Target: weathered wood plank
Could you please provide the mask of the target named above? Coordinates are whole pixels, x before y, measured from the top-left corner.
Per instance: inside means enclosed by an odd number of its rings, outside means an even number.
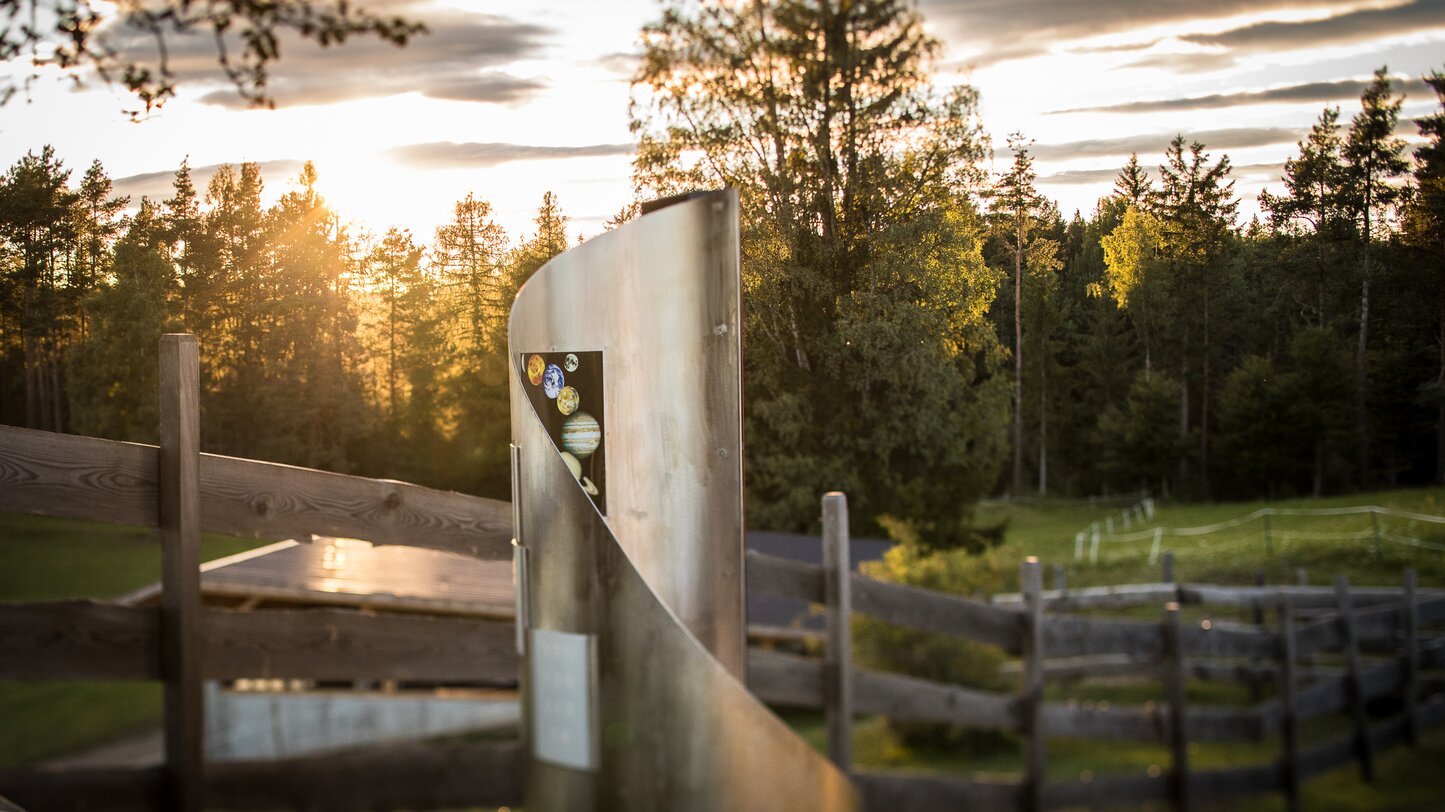
[[[271,539],[302,537],[314,533],[456,552],[488,560],[505,560],[511,557],[511,512],[507,503],[392,481],[371,479],[202,453],[200,463],[202,529],[207,532]],[[0,426],[0,510],[151,527],[157,526],[158,460],[156,447]]]
[[[209,678],[393,679],[447,682],[472,682],[500,686],[515,685],[517,664],[510,623],[466,618],[437,618],[406,614],[376,614],[326,609],[239,611],[208,609],[201,615],[202,673]],[[159,679],[159,610],[88,602],[0,604],[0,679]]]
[[[522,747],[516,742],[488,742],[442,746],[410,744],[279,762],[236,762],[214,765],[207,789],[216,806],[230,810],[270,810],[281,806],[318,812],[345,812],[355,810],[445,809],[521,805],[528,762]]]
[[[1143,705],[1118,705],[1102,702],[1080,702],[1076,703],[1045,703],[1042,708],[1042,724],[1047,735],[1115,740],[1125,740],[1162,743],[1167,741],[1168,720],[1166,710],[1154,703]]]
[[[1347,694],[1355,732],[1356,749],[1362,781],[1372,782],[1374,775],[1374,757],[1369,728],[1369,721],[1365,706],[1366,699],[1356,626],[1357,618],[1352,608],[1348,576],[1341,575],[1336,578],[1335,585],[1339,607],[1339,619],[1345,644],[1345,655],[1347,672]]]
[[[1065,590],[1055,589],[1041,592],[1041,598],[1047,611],[1058,612],[1100,608],[1126,608],[1149,605],[1157,605],[1175,598],[1177,589],[1175,585],[1164,583],[1146,583],[1077,588]],[[993,596],[989,603],[1003,607],[1021,607],[1024,603],[1022,593],[1005,593]]]
[[[304,609],[245,612],[209,609],[204,616],[205,653],[203,667],[207,677],[225,679],[241,677],[332,680],[345,679],[384,679],[478,683],[500,687],[516,685],[518,664],[512,623],[468,618],[443,618],[404,614],[368,614],[354,611]]]
[[[1207,628],[1195,624],[1181,630],[1181,643],[1184,654],[1189,657],[1240,657],[1264,658],[1273,656],[1278,644],[1274,635],[1264,631],[1213,623]]]
[[[849,771],[852,760],[853,677],[851,647],[851,628],[852,608],[850,582],[848,515],[846,496],[840,492],[829,492],[822,497],[823,541],[823,561],[827,618],[827,644],[825,650],[824,698],[829,757],[840,770]]]
[[[1042,588],[1041,564],[1035,556],[1028,556],[1020,565],[1020,586],[1024,599],[1024,618],[1022,651],[1023,671],[1022,695],[1019,701],[1020,716],[1019,725],[1024,737],[1024,776],[1021,809],[1036,812],[1043,809],[1043,787],[1046,781],[1047,743],[1043,718],[1045,646],[1043,605],[1040,595]]]
[[[1158,658],[1162,653],[1162,640],[1158,624],[1141,621],[1096,619],[1070,616],[1047,616],[1044,621],[1044,637],[1046,649],[1051,656],[1060,657],[1113,654],[1141,658]]]
[[[746,554],[747,586],[750,591],[796,598],[822,604],[825,598],[823,570],[821,566],[765,554],[749,549]]]
[[[758,648],[750,648],[748,652],[748,685],[751,692],[766,703],[790,707],[819,708],[823,707],[823,663],[818,659]]]
[[[157,526],[158,456],[155,446],[110,441],[0,425],[0,511],[23,513],[153,527]]]
[[[914,677],[867,670],[855,669],[853,673],[854,687],[854,712],[862,714],[877,714],[904,721],[936,722],[988,729],[1018,730],[1016,704],[1014,697],[938,683]],[[750,690],[765,702],[781,706],[823,708],[823,664],[819,659],[754,648],[749,650],[748,679]]]
[[[199,485],[200,432],[199,397],[199,349],[194,335],[168,334],[161,337],[159,367],[159,522],[162,551],[161,661],[164,690],[165,762],[161,780],[165,808],[187,812],[200,812],[204,804],[204,706],[201,667],[200,537],[201,533]]]
[[[444,746],[402,745],[279,761],[253,762],[224,762],[208,765],[206,793],[209,806],[231,810],[307,809],[316,812],[332,812],[505,806],[521,804],[527,764],[520,744],[513,742],[485,742]],[[144,812],[160,808],[160,768],[111,768],[87,770],[0,769],[0,784],[12,800],[29,810]]]
[[[159,638],[160,612],[154,608],[141,608],[86,601],[53,603],[0,603],[0,679],[159,679],[161,675]]]
[[[908,810],[912,812],[954,812],[961,809],[1002,810],[1018,808],[1021,795],[1021,785],[1017,782],[1004,781],[992,782],[964,780],[955,778],[912,776],[868,771],[851,773],[851,777],[862,795],[865,809],[878,812],[890,812],[894,810]]]
[[[858,574],[853,574],[852,593],[855,612],[896,624],[923,630],[953,635],[998,646],[1011,653],[1019,653],[1022,640],[1021,613],[961,597],[924,589],[877,581]]]
[[[1015,731],[1019,729],[1018,702],[1011,696],[939,683],[908,676],[867,670],[854,670],[855,711],[864,714],[875,714],[902,721],[936,722],[973,728]]]
[[[1169,791],[1173,807],[1180,812],[1188,812],[1192,805],[1189,776],[1188,743],[1191,736],[1191,714],[1186,705],[1186,676],[1185,648],[1181,626],[1179,602],[1171,602],[1165,605],[1165,615],[1162,627],[1164,643],[1165,675],[1165,692],[1169,709],[1169,741],[1171,756]]]
[[[311,533],[455,552],[486,560],[511,560],[511,508],[506,502],[435,490],[397,481],[368,479],[277,464],[204,454],[201,468],[204,526],[209,532],[277,539],[291,538]]]
[[[117,768],[53,770],[17,768],[0,768],[0,786],[8,798],[31,812],[149,812],[163,808],[161,801],[161,767]]]
[[[1282,783],[1288,809],[1292,812],[1300,810],[1302,774],[1299,740],[1300,720],[1298,700],[1296,665],[1297,647],[1292,603],[1286,598],[1280,602],[1279,611],[1281,630],[1281,646],[1279,654],[1279,671],[1278,676],[1280,713],[1279,720],[1283,751],[1281,757]]]

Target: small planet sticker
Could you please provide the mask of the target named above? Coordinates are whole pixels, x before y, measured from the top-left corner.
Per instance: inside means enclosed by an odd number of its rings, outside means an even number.
[[[544,360],[541,355],[534,354],[529,357],[527,364],[527,372],[529,381],[533,385],[537,385],[541,383],[543,378],[546,365]]]
[[[564,415],[570,415],[575,412],[580,404],[580,395],[574,387],[570,386],[564,386],[558,393],[556,400],[559,411]]]
[[[561,368],[554,364],[550,364],[546,366],[541,379],[544,392],[548,398],[555,399],[565,385],[565,379]]]
[[[585,412],[576,412],[564,423],[561,434],[562,449],[580,459],[586,458],[596,451],[603,439],[599,422],[591,415]]]
[[[573,353],[568,353],[565,357],[564,362],[564,366],[567,372],[573,372],[577,370],[579,365],[579,360],[577,355]]]

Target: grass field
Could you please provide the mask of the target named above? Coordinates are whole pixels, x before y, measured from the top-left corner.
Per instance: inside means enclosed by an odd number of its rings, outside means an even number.
[[[1404,566],[1416,567],[1422,585],[1445,586],[1445,552],[1383,540],[1376,545],[1370,515],[1328,517],[1271,517],[1272,543],[1267,550],[1261,521],[1204,536],[1182,537],[1166,536],[1161,549],[1174,552],[1176,579],[1203,583],[1250,584],[1258,571],[1273,583],[1295,583],[1297,568],[1304,567],[1312,584],[1330,584],[1336,574],[1347,574],[1358,585],[1398,585]],[[1006,523],[1005,543],[997,552],[1017,569],[1017,559],[1036,554],[1049,572],[1054,564],[1066,565],[1070,586],[1118,584],[1159,580],[1159,566],[1148,563],[1151,541],[1118,542],[1101,540],[1097,566],[1089,564],[1086,538],[1083,560],[1075,560],[1075,535],[1097,521],[1102,524],[1112,511],[1080,504],[1036,505],[990,504],[979,508],[977,522],[985,527]],[[1328,508],[1370,505],[1445,517],[1445,488],[1428,488],[1273,502],[1194,504],[1157,503],[1154,520],[1131,526],[1130,532],[1157,527],[1186,528],[1223,523],[1262,508]],[[1445,545],[1445,526],[1382,516],[1378,520],[1382,535],[1417,538],[1432,544]],[[1348,540],[1284,540],[1281,536],[1334,534],[1347,532],[1356,536]],[[1117,535],[1126,532],[1116,510],[1112,510]]]
[[[42,601],[76,599],[112,599],[160,579],[160,549],[153,530],[131,527],[0,513],[0,601]],[[61,681],[33,682],[0,681],[0,767],[30,763],[97,745],[126,734],[158,727],[162,717],[162,693],[160,683],[140,681],[124,682]],[[219,558],[258,546],[261,542],[208,535],[202,539],[202,560]]]

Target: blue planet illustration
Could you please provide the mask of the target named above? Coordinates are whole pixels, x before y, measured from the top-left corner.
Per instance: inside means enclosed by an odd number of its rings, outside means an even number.
[[[602,440],[601,426],[596,418],[586,412],[579,411],[570,416],[563,425],[561,440],[562,449],[580,460],[589,456],[596,451]]]
[[[544,392],[548,398],[555,399],[565,385],[565,380],[563,372],[561,368],[555,364],[548,364],[543,375],[542,383]]]

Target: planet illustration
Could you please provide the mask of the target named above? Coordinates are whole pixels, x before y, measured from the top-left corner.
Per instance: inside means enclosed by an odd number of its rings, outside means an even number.
[[[580,403],[580,395],[574,387],[568,386],[564,386],[559,391],[557,397],[557,406],[560,412],[564,415],[569,415],[576,411]]]
[[[527,365],[527,373],[529,381],[533,385],[541,384],[546,366],[543,358],[540,355],[534,354],[528,358]]]
[[[554,364],[548,364],[542,376],[542,382],[543,390],[547,397],[553,399],[557,398],[558,394],[565,385],[565,379],[561,368]]]
[[[601,426],[593,416],[585,412],[577,412],[566,420],[562,429],[561,444],[563,449],[581,459],[586,458],[596,451],[602,440]]]
[[[567,372],[572,372],[576,371],[579,365],[579,360],[577,355],[569,352],[564,359],[564,366]]]
[[[600,492],[596,485],[587,477],[583,476],[579,480],[585,492],[592,496],[598,496]]]
[[[575,456],[568,452],[564,451],[560,453],[562,459],[573,476],[580,481],[582,477],[582,470],[580,462]]]

